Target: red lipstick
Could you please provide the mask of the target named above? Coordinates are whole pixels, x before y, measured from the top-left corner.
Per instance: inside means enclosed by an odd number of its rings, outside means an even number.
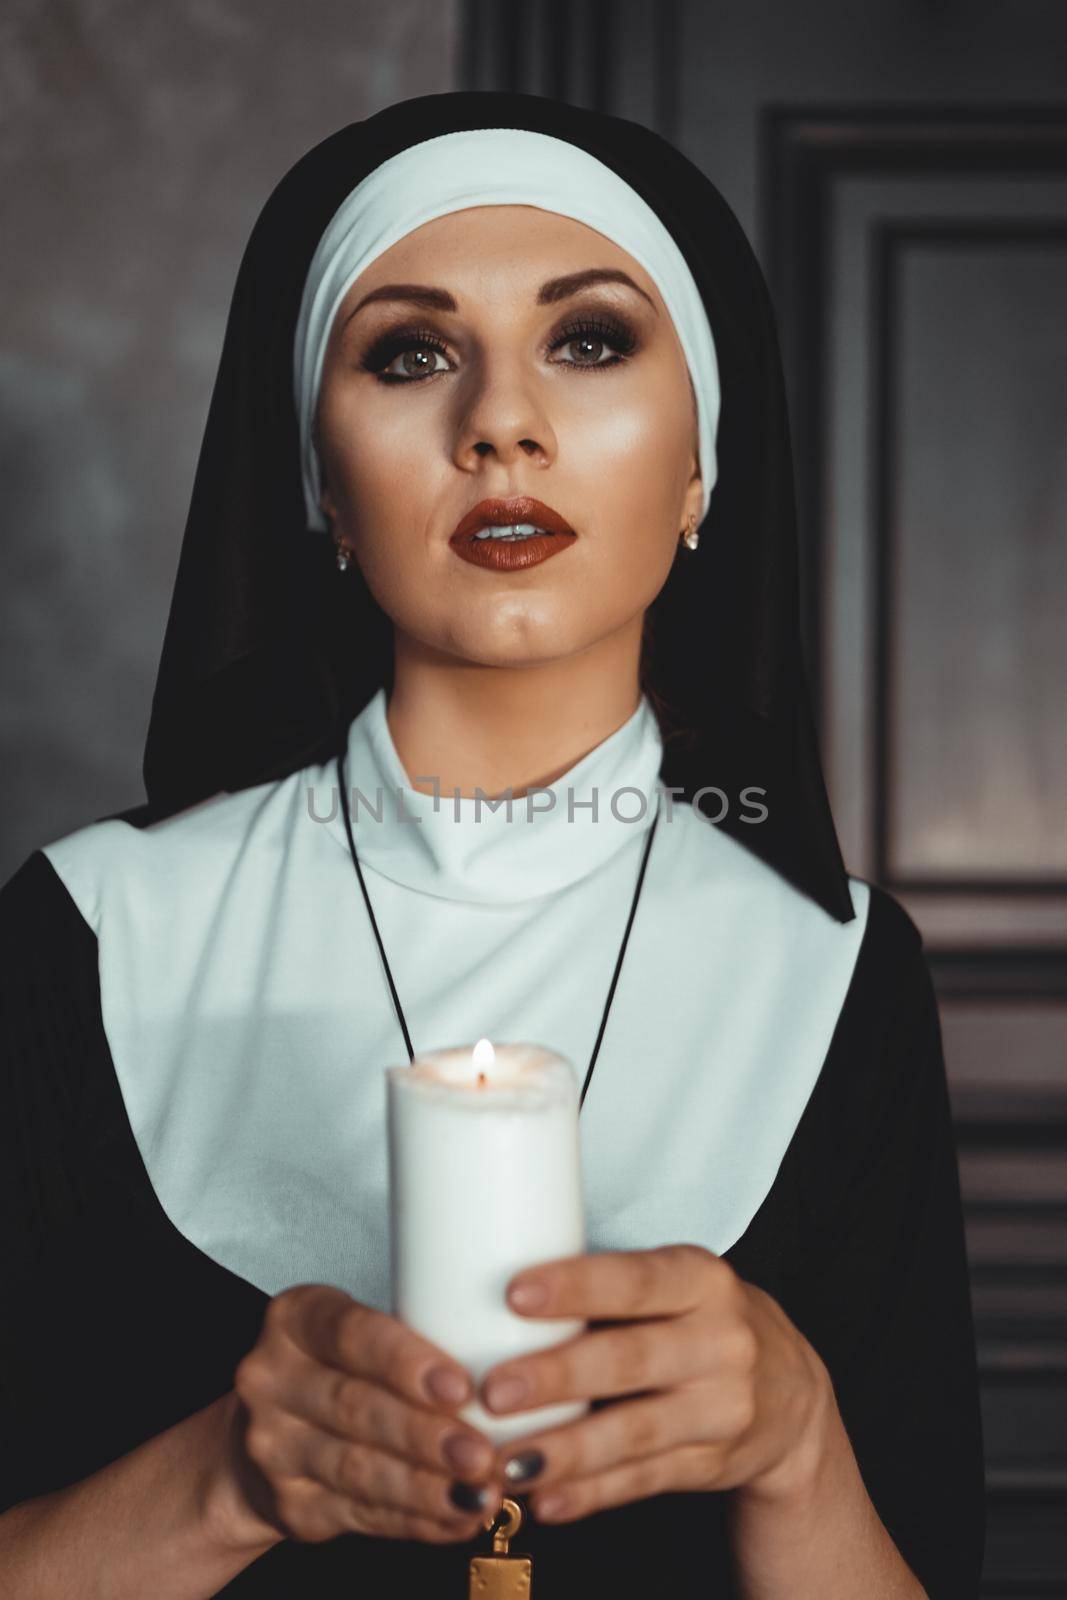
[[[459,557],[475,565],[499,571],[514,571],[534,566],[570,547],[577,539],[575,532],[561,515],[537,499],[526,495],[502,499],[487,499],[480,502],[463,517],[450,539],[451,547]],[[513,527],[517,525],[536,528],[539,532],[512,539],[490,534],[479,538],[482,529],[498,527]]]

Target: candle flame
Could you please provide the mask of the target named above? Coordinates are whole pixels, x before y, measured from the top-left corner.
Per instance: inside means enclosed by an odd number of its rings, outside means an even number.
[[[495,1055],[493,1046],[489,1038],[480,1038],[473,1048],[473,1062],[476,1067],[491,1069],[494,1063]]]

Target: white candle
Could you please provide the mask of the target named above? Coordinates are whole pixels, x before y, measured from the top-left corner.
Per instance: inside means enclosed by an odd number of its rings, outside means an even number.
[[[584,1320],[522,1316],[508,1306],[504,1292],[512,1275],[541,1262],[585,1252],[585,1233],[578,1125],[578,1088],[571,1062],[551,1050],[528,1044],[494,1046],[485,1038],[475,1045],[436,1051],[387,1070],[393,1315],[445,1350],[468,1370],[475,1384],[497,1363],[572,1338],[585,1327]],[[569,1401],[495,1416],[475,1396],[458,1413],[497,1445],[540,1428],[567,1423],[588,1411],[588,1400]]]

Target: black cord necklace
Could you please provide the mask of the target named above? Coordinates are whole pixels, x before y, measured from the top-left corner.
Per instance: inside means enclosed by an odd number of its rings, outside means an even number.
[[[380,952],[397,1015],[411,1062],[415,1060],[415,1053],[360,865],[352,832],[345,770],[346,750],[341,750],[337,756],[341,805],[350,852]],[[656,814],[648,834],[630,910],[592,1054],[579,1099],[579,1113],[584,1102],[597,1058],[617,984],[642,888],[652,843],[659,822],[661,797],[657,798]]]

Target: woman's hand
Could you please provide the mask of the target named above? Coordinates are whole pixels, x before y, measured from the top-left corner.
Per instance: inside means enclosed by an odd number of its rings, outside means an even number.
[[[473,1538],[501,1503],[501,1480],[492,1481],[495,1454],[485,1435],[455,1418],[456,1407],[471,1397],[474,1388],[463,1366],[398,1320],[358,1302],[336,1288],[312,1285],[290,1289],[271,1300],[259,1339],[237,1368],[234,1389],[245,1411],[236,1433],[234,1471],[244,1505],[256,1516],[297,1540],[322,1541],[347,1531],[445,1544]],[[455,1479],[467,1488],[465,1510],[449,1494]],[[481,1484],[485,1492],[480,1507],[472,1492]]]
[[[651,1250],[583,1255],[540,1264],[512,1278],[507,1299],[516,1311],[542,1317],[610,1319],[614,1325],[588,1329],[574,1339],[499,1365],[486,1374],[479,1391],[489,1410],[502,1413],[569,1399],[639,1395],[561,1427],[511,1441],[497,1453],[505,1484],[524,1492],[532,1484],[531,1509],[539,1519],[567,1522],[600,1509],[664,1492],[741,1488],[762,1499],[804,1490],[819,1466],[833,1393],[825,1365],[771,1296],[740,1278],[728,1263],[697,1245],[677,1244]],[[496,1384],[507,1377],[526,1379],[526,1391],[502,1396]],[[535,1304],[514,1291],[536,1283],[545,1293]]]

